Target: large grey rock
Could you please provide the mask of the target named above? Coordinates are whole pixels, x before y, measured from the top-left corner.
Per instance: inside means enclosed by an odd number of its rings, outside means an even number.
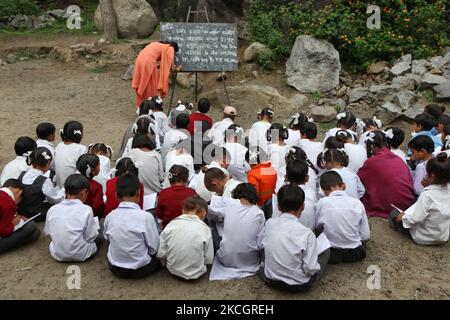
[[[254,42],[245,50],[244,55],[244,61],[248,63],[254,62],[257,61],[258,57],[261,53],[265,52],[268,50],[266,46],[258,42]]]
[[[403,56],[398,60],[394,63],[394,65],[390,70],[391,74],[395,76],[399,76],[404,74],[410,71],[411,69],[412,57],[411,53]]]
[[[430,59],[431,64],[433,68],[440,68],[446,64],[450,62],[450,53],[448,53],[443,56],[437,56]]]
[[[10,26],[16,29],[32,29],[33,27],[33,20],[31,16],[24,15],[20,14],[19,14],[15,16],[9,23]]]
[[[392,81],[391,86],[391,87],[396,88],[405,88],[409,90],[414,90],[420,85],[421,81],[421,76],[415,74],[409,73],[402,76],[395,77]]]
[[[8,64],[12,64],[16,63],[17,59],[17,56],[13,54],[8,54],[8,55],[6,59],[6,60]]]
[[[385,103],[381,105],[379,110],[377,113],[377,117],[385,124],[391,123],[391,122],[395,120],[400,116],[402,115],[402,108],[397,105],[391,102],[385,102]]]
[[[403,111],[407,110],[416,103],[417,99],[418,99],[415,93],[411,91],[405,89],[401,89],[396,95],[396,101]]]
[[[428,73],[424,75],[421,80],[421,88],[425,89],[433,87],[437,85],[443,84],[443,83],[447,82],[447,79],[445,77],[436,75],[429,73]]]
[[[287,83],[302,92],[317,92],[315,91],[327,92],[333,89],[339,85],[339,75],[341,68],[338,51],[327,41],[317,39],[311,36],[302,35],[297,38],[291,52],[291,54],[286,64]]]
[[[436,93],[436,100],[441,101],[445,101],[450,100],[450,81],[448,81],[444,83],[433,87],[433,89]]]
[[[352,103],[356,102],[366,97],[369,93],[369,89],[363,87],[361,88],[355,88],[351,90],[349,97],[349,102]]]
[[[371,64],[368,68],[367,73],[367,74],[371,74],[375,75],[383,73],[385,68],[388,67],[389,63],[386,61],[382,61]]]
[[[424,112],[423,111],[426,105],[428,104],[426,100],[422,99],[418,99],[420,100],[416,101],[414,105],[413,105],[404,112],[403,115],[404,116],[410,120],[414,120],[415,117],[420,114]]]
[[[297,109],[300,109],[306,106],[308,102],[309,98],[304,95],[300,94],[295,94],[290,100],[291,104]]]
[[[369,87],[369,91],[372,93],[378,93],[378,92],[386,90],[391,89],[391,87],[387,85],[372,85]]]
[[[431,65],[427,60],[423,59],[419,60],[413,60],[412,63],[412,70],[411,70],[413,74],[416,74],[421,76],[428,72],[428,69]]]
[[[119,36],[123,38],[144,38],[150,36],[154,31],[158,22],[157,16],[148,2],[144,0],[112,0],[114,10],[116,14]],[[103,29],[100,7],[98,7],[95,13],[94,21],[99,30]]]
[[[314,106],[311,110],[310,114],[314,121],[320,123],[327,123],[335,120],[337,113],[336,109],[334,107],[328,106]]]

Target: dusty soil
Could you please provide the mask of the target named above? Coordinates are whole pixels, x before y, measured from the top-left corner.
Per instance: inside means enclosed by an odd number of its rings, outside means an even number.
[[[65,284],[69,276],[66,272],[69,265],[56,262],[50,257],[48,249],[49,239],[42,236],[39,241],[16,251],[0,256],[0,299],[450,299],[450,258],[448,245],[433,247],[420,247],[404,236],[391,230],[384,219],[371,219],[372,239],[368,245],[368,257],[361,263],[329,266],[319,284],[308,293],[300,294],[287,294],[267,288],[259,278],[253,277],[235,281],[209,282],[207,276],[190,283],[177,279],[164,270],[145,280],[133,281],[116,279],[108,270],[105,245],[101,246],[96,258],[79,265],[81,269],[81,290],[69,290]],[[41,121],[52,121],[59,130],[68,119],[80,120],[85,125],[85,137],[83,143],[105,141],[118,150],[124,129],[134,120],[133,96],[129,82],[120,79],[125,70],[123,66],[114,66],[101,73],[95,73],[80,65],[65,65],[48,58],[20,62],[7,66],[7,70],[0,68],[0,168],[14,157],[13,143],[20,134],[34,137],[35,126]],[[31,42],[38,41],[40,45],[68,45],[93,40],[79,37],[57,37],[38,39],[4,37],[0,36],[0,51],[20,46],[30,46]],[[381,271],[381,290],[369,290],[365,282],[369,277],[367,267],[377,265]],[[284,95],[293,92],[284,86],[281,74],[274,72],[252,82],[276,84]],[[204,75],[205,84],[211,89],[220,88],[221,84],[214,80],[216,74]],[[176,95],[185,98],[192,98],[193,94],[190,90],[177,89]],[[244,77],[236,72],[228,81],[237,84]],[[220,108],[214,108],[212,115],[218,119]],[[248,126],[254,119],[242,119],[241,123]]]

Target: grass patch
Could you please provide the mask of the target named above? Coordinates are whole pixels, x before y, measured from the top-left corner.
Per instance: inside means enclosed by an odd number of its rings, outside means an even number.
[[[105,73],[110,71],[110,67],[106,66],[98,66],[100,67],[89,68],[88,71],[94,73],[98,74]]]
[[[18,60],[23,59],[31,60],[32,59],[36,58],[36,56],[32,53],[28,51],[25,50],[21,50],[15,54]]]
[[[428,89],[429,90],[425,90],[419,93],[429,102],[433,102],[434,100],[434,94],[432,90]]]

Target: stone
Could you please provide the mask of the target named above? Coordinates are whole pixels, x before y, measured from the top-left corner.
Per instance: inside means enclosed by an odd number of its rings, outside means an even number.
[[[313,107],[310,113],[311,117],[313,118],[315,122],[322,123],[327,123],[335,120],[336,118],[337,112],[335,108],[330,106],[316,106],[314,107]]]
[[[10,26],[16,29],[32,29],[33,27],[33,21],[32,17],[20,14],[19,14],[15,16],[9,23]]]
[[[450,53],[447,53],[444,57],[442,56],[437,56],[430,59],[430,62],[433,68],[440,68],[442,67],[449,62],[450,62]]]
[[[258,42],[254,42],[245,50],[244,55],[244,61],[248,63],[256,62],[257,61],[260,54],[267,51],[268,50],[266,46],[265,45]]]
[[[17,56],[13,54],[8,54],[7,59],[6,57],[6,62],[9,64],[13,64],[17,62]]]
[[[389,63],[386,61],[379,61],[381,62],[374,63],[369,66],[367,72],[367,74],[372,75],[377,75],[383,73],[385,68],[388,67]]]
[[[70,48],[66,47],[54,47],[52,51],[50,52],[50,56],[61,62],[66,63],[70,62],[75,60],[76,57],[75,57],[74,53]]]
[[[0,58],[0,66],[6,65],[6,63],[2,60]]]
[[[302,92],[327,92],[333,89],[339,85],[339,76],[341,69],[341,65],[338,51],[334,48],[332,44],[324,40],[320,40],[310,36],[300,35],[296,40],[291,52],[291,54],[286,64],[287,83]]]
[[[408,54],[403,56],[398,60],[394,63],[394,65],[390,70],[391,74],[395,76],[399,76],[404,74],[410,71],[412,67],[411,65],[412,61],[412,54]]]
[[[411,73],[403,76],[399,76],[393,79],[391,85],[391,87],[396,88],[405,88],[409,90],[414,90],[420,85],[421,81],[421,77],[419,75],[411,74]]]
[[[258,71],[254,70],[252,73],[252,76],[256,79],[260,78],[259,77],[259,75]]]
[[[386,85],[372,85],[369,87],[369,91],[372,93],[377,93],[384,90],[391,89],[391,87]]]
[[[126,72],[125,73],[122,77],[121,79],[127,81],[132,80],[133,74],[134,65],[130,65]]]
[[[343,111],[346,107],[347,105],[344,99],[338,99],[334,101],[334,105],[340,110],[338,111]]]
[[[385,125],[390,123],[395,120],[400,116],[402,115],[402,108],[397,105],[391,102],[386,102],[380,106],[379,113],[378,111],[377,116]]]
[[[412,63],[412,67],[411,72],[414,74],[420,75],[421,76],[428,72],[428,68],[430,65],[430,64],[427,60],[423,59],[419,60],[413,60]]]
[[[336,96],[338,97],[342,97],[346,95],[347,91],[347,86],[344,85],[337,91]]]
[[[439,101],[445,101],[450,100],[450,81],[448,81],[444,83],[433,87],[433,89],[436,93],[436,100]]]
[[[447,80],[445,77],[436,75],[429,73],[428,73],[424,75],[421,80],[421,88],[424,89],[430,88],[444,83],[448,81]]]
[[[144,0],[112,0],[113,7],[116,14],[119,36],[122,38],[144,38],[150,36],[154,31],[158,22],[157,16],[148,2]],[[94,18],[96,26],[99,30],[103,30],[103,27],[100,6],[98,6]]]
[[[353,82],[353,79],[349,76],[340,76],[339,79],[339,81],[343,83],[343,84],[347,86],[351,86]]]
[[[309,100],[307,96],[300,94],[296,94],[290,99],[290,103],[294,106],[294,108],[298,110],[306,106]]]
[[[403,111],[407,110],[413,105],[414,105],[418,98],[414,92],[404,89],[403,89],[396,93],[396,104],[400,106]]]
[[[441,69],[437,68],[434,68],[429,72],[434,75],[438,75],[440,76],[444,74],[444,73]]]
[[[414,120],[415,117],[420,114],[424,112],[423,111],[425,107],[428,103],[423,99],[419,99],[415,104],[406,110],[403,114],[403,116],[404,116],[410,120]]]
[[[363,87],[364,88],[356,88],[351,90],[349,97],[349,102],[352,103],[356,102],[364,98],[369,94],[369,90],[368,89]]]
[[[180,87],[185,88],[195,88],[195,73],[189,73],[181,72],[177,74],[176,82]],[[198,79],[198,87],[200,87],[200,79]]]
[[[51,10],[47,11],[47,15],[49,15],[55,18],[60,19],[64,19],[68,17],[66,11],[66,10],[61,9],[57,9],[55,10]]]

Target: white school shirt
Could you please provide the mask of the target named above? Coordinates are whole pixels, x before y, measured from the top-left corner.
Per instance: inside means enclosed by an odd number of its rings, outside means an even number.
[[[152,261],[152,256],[156,254],[158,249],[160,240],[155,220],[152,214],[145,211],[141,210],[138,204],[129,202],[121,202],[118,208],[112,211],[106,218],[104,224],[104,238],[109,241],[109,246],[107,256],[109,261],[112,265],[117,267],[135,270],[147,265]]]
[[[298,144],[298,148],[299,147],[306,153],[307,157],[313,164],[317,165],[317,158],[319,154],[323,152],[324,148],[323,149],[323,144],[320,142],[311,141],[308,139],[301,139]]]
[[[155,119],[156,126],[161,143],[165,140],[165,135],[170,128],[169,125],[169,120],[167,116],[164,112],[160,111],[154,111],[153,115]]]
[[[232,193],[234,190],[241,182],[238,181],[232,178],[230,178],[224,186],[224,191],[222,195],[223,198],[232,198]],[[215,219],[217,232],[221,238],[223,236],[224,222],[223,217],[216,215],[212,215],[212,218]],[[212,194],[212,198],[214,195],[216,194]]]
[[[331,128],[325,135],[325,137],[323,141],[323,145],[325,146],[325,144],[328,138],[333,137],[335,137],[337,132],[341,130],[340,128]],[[357,136],[356,134],[353,130],[347,129],[349,130],[344,130],[346,131],[352,135],[353,141],[356,136]]]
[[[418,195],[422,192],[424,188],[421,182],[425,177],[427,175],[426,168],[428,161],[423,161],[417,165],[413,175],[414,177],[414,189],[416,194]]]
[[[65,193],[63,189],[59,189],[55,188],[52,182],[48,177],[42,185],[42,192],[45,196],[47,200],[50,204],[55,204],[59,203],[65,199]],[[34,168],[30,168],[23,176],[22,183],[26,185],[32,185],[36,179],[40,176],[44,176],[43,172],[39,170]]]
[[[391,149],[390,151],[399,157],[406,163],[407,163],[407,158],[406,154],[403,150],[397,149]]]
[[[252,147],[258,146],[267,153],[268,153],[268,149],[267,132],[270,128],[272,124],[266,121],[259,121],[255,123],[254,123],[251,128],[249,134],[249,145]]]
[[[367,159],[367,150],[365,147],[358,144],[345,143],[344,147],[345,151],[347,154],[349,159],[349,163],[347,167],[349,169],[356,173],[358,172],[358,171],[364,164]]]
[[[194,161],[193,157],[189,154],[185,152],[181,154],[180,154],[178,150],[172,150],[167,153],[165,164],[165,172],[167,177],[169,171],[172,167],[174,165],[180,165],[184,167],[189,170],[189,176],[188,181],[190,181],[193,177],[195,173],[194,168]]]
[[[363,197],[365,193],[365,188],[357,174],[346,167],[342,167],[344,168],[335,168],[330,170],[337,172],[341,177],[346,186],[345,192],[351,197],[359,200],[359,199]]]
[[[212,264],[214,257],[214,248],[212,238],[211,230],[197,215],[183,214],[174,219],[165,227],[160,236],[160,242],[157,257],[166,261],[166,267],[171,274],[178,276],[187,280],[196,279],[208,271],[206,265]]]
[[[30,169],[30,165],[29,167],[26,162],[26,157],[22,156],[17,156],[16,158],[7,164],[5,166],[3,170],[0,178],[1,186],[8,180],[11,179],[18,179],[21,173]]]
[[[55,169],[56,173],[55,178],[56,186],[60,189],[64,188],[64,184],[67,177],[73,174],[77,174],[76,163],[80,156],[88,152],[86,146],[77,143],[65,144],[64,142],[60,142],[57,146],[55,150]]]
[[[364,147],[365,149],[366,145],[366,142],[369,135],[372,131],[368,131],[364,132],[360,135],[358,144]]]
[[[144,185],[144,194],[147,195],[153,193],[159,193],[162,189],[162,183],[164,179],[164,174],[163,163],[160,155],[156,150],[148,151],[142,151],[141,149],[135,148],[130,151],[126,156],[131,158],[139,170],[139,178],[140,182]]]
[[[225,118],[219,122],[215,122],[212,126],[207,135],[214,145],[221,147],[225,144],[225,131],[235,122],[229,118]]]
[[[43,139],[40,139],[36,140],[37,147],[44,147],[48,149],[51,153],[52,158],[52,162],[50,168],[51,170],[55,170],[55,161],[54,163],[55,155],[55,147],[53,143],[47,140]]]
[[[300,130],[296,130],[288,129],[288,135],[289,133],[288,139],[284,140],[285,141],[283,142],[292,147],[293,146],[297,146],[301,138],[301,134]]]
[[[245,158],[248,148],[247,148],[239,143],[226,143],[222,146],[230,153],[230,163],[228,169],[228,171],[232,177],[241,182],[247,182],[247,175],[250,167]]]
[[[308,167],[308,173],[309,179],[307,183],[306,184],[306,188],[312,190],[315,194],[317,191],[317,175],[315,171],[312,168]],[[279,189],[286,184],[285,178],[287,173],[286,172],[286,166],[283,166],[277,170],[277,181],[275,191],[275,193],[278,193]]]
[[[370,229],[365,208],[361,201],[348,196],[345,191],[333,191],[330,195],[319,200],[316,207],[316,229],[323,230],[329,241],[332,248],[343,249],[353,249],[358,247],[362,244],[361,241],[366,241],[370,239]]]
[[[96,181],[102,185],[103,193],[107,192],[106,191],[106,182],[110,179],[112,178],[111,173],[111,163],[110,159],[106,156],[102,155],[98,155],[98,156],[100,160],[100,171],[98,175],[93,178]]]
[[[264,231],[265,219],[264,214],[256,205],[243,205],[239,199],[234,199],[223,197],[213,196],[209,208],[208,215],[213,215],[223,219],[224,223],[222,239],[220,243],[220,247],[216,254],[210,276],[210,280],[227,280],[246,277],[254,275],[259,270],[260,264],[260,253],[262,249],[262,239],[264,235]]]
[[[96,253],[97,247],[94,241],[99,236],[99,223],[98,218],[93,216],[93,212],[91,207],[83,204],[81,201],[77,200],[63,200],[61,203],[51,207],[47,213],[44,233],[52,238],[49,248],[52,256],[56,261],[77,261],[81,262],[86,260]]]
[[[204,172],[200,170],[191,181],[189,185],[189,187],[193,188],[199,196],[207,202],[209,202],[210,201],[213,194],[208,190],[207,189],[204,183],[204,178],[205,174]],[[205,167],[209,169],[212,168],[219,168],[228,176],[230,175],[229,174],[227,170],[221,167],[219,163],[215,162],[211,162],[210,164]]]
[[[281,146],[277,144],[270,144],[268,147],[270,159],[271,164],[273,168],[277,170],[278,169],[284,166],[285,168],[286,164],[286,160],[285,159],[286,155],[289,151],[290,147],[289,145]]]
[[[188,138],[189,136],[185,133],[179,130],[171,128],[167,132],[164,137],[164,141],[161,147],[161,154],[163,161],[166,161],[166,157],[169,151],[170,151],[174,150],[179,142]]]
[[[439,244],[447,242],[449,237],[450,217],[450,188],[448,185],[444,186],[438,185],[430,185],[423,190],[418,199],[413,210],[408,210],[402,218],[403,226],[409,230],[412,237],[415,242],[422,245],[430,245]]]
[[[313,232],[299,222],[296,216],[288,213],[282,213],[281,216],[267,220],[265,228],[265,235],[262,242],[263,243],[265,258],[265,266],[264,271],[267,278],[283,282],[290,285],[300,285],[309,282],[310,278],[320,270],[320,266],[317,260],[318,256],[317,240]]]

